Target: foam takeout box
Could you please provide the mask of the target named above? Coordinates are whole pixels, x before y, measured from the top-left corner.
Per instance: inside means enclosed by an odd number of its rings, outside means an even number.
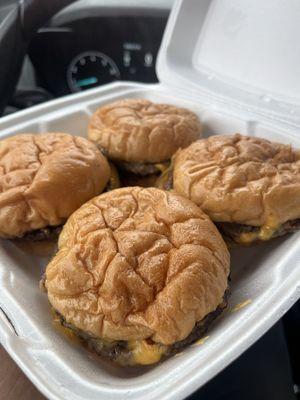
[[[300,80],[298,71],[300,63],[300,47],[295,44],[300,34],[300,3],[296,0],[266,0],[262,2],[255,0],[180,0],[175,3],[168,23],[157,62],[158,84],[115,83],[53,101],[0,119],[0,138],[23,132],[65,131],[77,135],[86,135],[88,120],[97,107],[117,99],[142,97],[158,102],[170,103],[189,108],[198,114],[205,126],[204,136],[237,132],[292,144],[300,148]],[[243,352],[281,317],[300,296],[300,232],[262,244],[232,250],[231,296],[228,308],[212,326],[204,342],[192,345],[176,356],[156,366],[140,368],[120,368],[89,357],[84,349],[71,343],[54,329],[46,295],[39,290],[38,281],[48,260],[46,256],[37,256],[9,241],[0,241],[0,339],[2,344],[35,385],[50,399],[98,400],[103,399],[182,399],[204,384]]]

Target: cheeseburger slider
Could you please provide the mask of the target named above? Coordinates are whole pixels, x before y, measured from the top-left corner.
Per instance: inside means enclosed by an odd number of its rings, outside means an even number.
[[[69,218],[60,235],[57,253],[46,268],[45,286],[49,300],[62,325],[82,339],[90,348],[103,357],[124,365],[151,364],[187,345],[203,335],[208,326],[226,305],[226,293],[229,270],[229,253],[221,235],[207,216],[190,200],[155,188],[130,187],[114,190],[94,198],[82,206]]]
[[[60,231],[61,226],[71,214],[85,202],[103,191],[110,177],[110,169],[107,161],[95,145],[83,138],[77,137],[62,133],[50,133],[41,135],[25,134],[11,137],[0,141],[0,238],[22,238],[32,240],[41,240],[52,237]]]
[[[88,138],[96,143],[105,155],[116,163],[119,168],[141,176],[159,173],[166,168],[171,157],[178,148],[187,146],[201,136],[202,126],[197,116],[189,110],[165,104],[156,104],[144,99],[126,99],[105,105],[97,110],[90,120],[88,131]]]
[[[238,243],[245,244],[257,241],[265,241],[270,239],[298,229],[300,224],[300,151],[293,150],[291,146],[272,142],[261,138],[243,136],[238,134],[231,136],[214,136],[195,142],[175,155],[172,178],[174,190],[178,193],[194,201],[204,212],[208,214],[226,236]],[[163,188],[171,181],[166,173]]]

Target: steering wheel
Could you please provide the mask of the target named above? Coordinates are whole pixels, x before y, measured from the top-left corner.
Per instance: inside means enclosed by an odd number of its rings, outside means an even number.
[[[39,28],[61,9],[78,0],[1,0],[0,9],[0,115],[2,115],[4,108],[11,97],[17,84],[26,50],[30,41]]]

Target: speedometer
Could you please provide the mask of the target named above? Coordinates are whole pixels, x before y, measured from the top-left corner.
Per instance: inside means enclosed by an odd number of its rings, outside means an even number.
[[[105,54],[97,51],[88,51],[80,54],[71,61],[67,73],[68,86],[72,92],[76,92],[94,87],[119,79],[120,75],[119,69],[113,60]]]

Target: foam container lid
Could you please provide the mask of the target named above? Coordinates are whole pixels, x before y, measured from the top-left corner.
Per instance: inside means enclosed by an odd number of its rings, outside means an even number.
[[[251,108],[257,113],[266,113],[273,116],[300,125],[300,48],[297,44],[300,33],[300,1],[267,0],[263,1],[247,0],[200,0],[182,0],[176,2],[170,16],[158,58],[157,71],[160,82],[199,94],[204,93],[212,95],[224,102],[230,102],[233,107]]]
[[[214,376],[244,351],[275,323],[300,297],[300,232],[250,247],[231,249],[231,294],[228,307],[211,327],[204,341],[190,346],[179,354],[157,365],[150,367],[122,368],[88,356],[84,349],[70,342],[54,328],[47,296],[39,290],[38,283],[49,259],[48,255],[40,253],[11,241],[0,241],[0,341],[12,357],[37,387],[50,399],[98,400],[131,399],[154,400],[183,399]],[[230,21],[240,19],[234,10],[240,10],[249,23],[257,19],[255,13],[266,9],[271,3],[278,11],[286,29],[290,30],[295,20],[299,21],[299,6],[297,1],[290,0],[288,7],[278,0],[267,0],[262,4],[257,1],[243,0],[242,12],[237,0],[215,1],[184,0],[176,3],[172,12],[158,61],[158,73],[162,82],[154,85],[130,83],[115,83],[52,101],[0,119],[0,138],[23,132],[36,133],[62,131],[85,137],[89,118],[98,107],[121,98],[145,98],[155,102],[168,103],[188,108],[196,113],[204,123],[204,136],[237,132],[291,144],[300,148],[296,85],[294,89],[288,78],[282,86],[278,81],[273,87],[267,76],[267,60],[262,60],[262,72],[266,79],[265,86],[255,85],[255,75],[244,76],[242,71],[247,69],[246,63],[241,61],[239,66],[234,66],[226,59],[225,48],[233,54],[242,46],[244,30],[252,32],[246,21],[230,39]],[[229,75],[239,78],[239,84],[234,86],[231,76],[228,82],[219,75],[218,64]],[[269,92],[271,85],[274,90],[269,103],[259,99],[259,93]],[[286,112],[289,95],[296,111],[292,119]],[[206,76],[200,60],[214,70],[212,79]],[[258,39],[257,54],[261,53],[263,45]],[[271,20],[266,16],[266,26],[273,29]],[[260,61],[250,59],[258,71]],[[213,48],[220,53],[220,46],[224,54],[214,54]],[[283,39],[278,48],[284,49]],[[253,42],[251,53],[255,54]],[[225,44],[217,45],[222,39]],[[278,29],[274,20],[274,30]],[[294,52],[300,51],[294,46]]]

